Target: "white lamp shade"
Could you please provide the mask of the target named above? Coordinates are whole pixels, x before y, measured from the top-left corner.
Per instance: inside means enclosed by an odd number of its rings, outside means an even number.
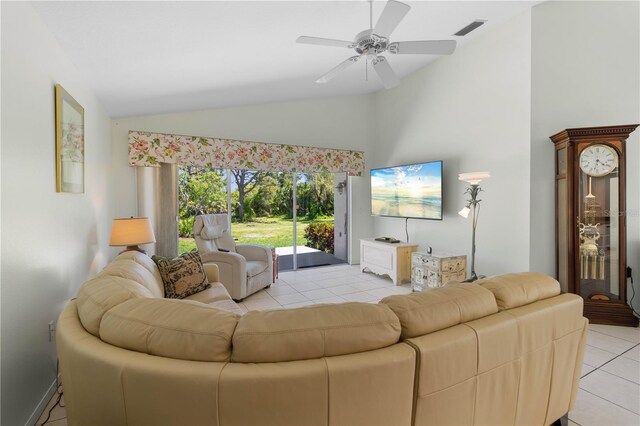
[[[464,218],[466,218],[468,217],[470,212],[470,208],[469,207],[465,207],[457,213]]]
[[[490,176],[490,172],[471,172],[469,173],[463,173],[459,174],[459,180],[464,181],[472,185],[477,185],[483,180],[487,180]]]
[[[155,238],[154,233],[149,219],[145,217],[141,218],[135,218],[130,218],[114,219],[113,218],[109,246],[135,246],[140,244],[155,243]]]

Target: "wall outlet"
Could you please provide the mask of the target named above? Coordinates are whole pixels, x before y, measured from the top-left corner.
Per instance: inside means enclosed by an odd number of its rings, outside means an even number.
[[[52,342],[55,338],[56,322],[54,321],[50,321],[48,324],[49,342]]]

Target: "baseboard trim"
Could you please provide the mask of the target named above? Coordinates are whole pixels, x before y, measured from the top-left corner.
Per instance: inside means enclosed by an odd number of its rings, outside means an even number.
[[[48,403],[57,389],[57,382],[58,381],[54,380],[49,388],[27,421],[25,426],[34,426],[42,414]]]

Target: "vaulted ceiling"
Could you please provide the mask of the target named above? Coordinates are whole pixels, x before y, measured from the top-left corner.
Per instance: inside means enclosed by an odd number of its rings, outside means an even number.
[[[294,42],[301,35],[352,40],[357,33],[369,27],[369,1],[245,1],[145,2],[36,2],[32,3],[112,117],[143,115],[292,100],[371,93],[383,89],[378,76],[369,70],[367,80],[364,61],[359,62],[328,83],[316,84],[316,79],[354,53],[346,48],[304,45]],[[496,25],[540,2],[526,1],[406,1],[412,8],[391,36],[392,41],[417,40],[457,40],[459,50]],[[431,55],[388,55],[387,59],[399,77],[403,78],[439,58]],[[486,19],[487,23],[463,38],[452,35],[475,19]],[[374,25],[387,1],[374,1],[373,20]]]

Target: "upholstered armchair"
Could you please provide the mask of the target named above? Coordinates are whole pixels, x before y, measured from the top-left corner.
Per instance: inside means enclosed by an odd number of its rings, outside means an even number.
[[[203,263],[216,263],[219,270],[219,279],[234,300],[238,301],[272,284],[273,274],[273,266],[271,249],[264,246],[249,244],[236,244],[229,231],[229,222],[227,214],[210,214],[196,216],[193,228],[194,238],[202,259]]]

